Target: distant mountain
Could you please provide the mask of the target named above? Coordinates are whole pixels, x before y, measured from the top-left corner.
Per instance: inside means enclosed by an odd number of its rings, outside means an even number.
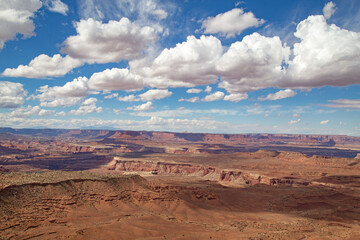
[[[166,132],[144,131],[109,130],[99,130],[87,129],[83,130],[79,129],[72,130],[66,129],[24,129],[0,128],[0,133],[28,135],[36,137],[66,137],[90,139],[99,139],[103,138],[118,139],[150,140],[159,141],[190,142],[200,142],[221,144],[224,143],[246,144],[251,143],[282,144],[301,144],[319,146],[330,147],[339,144],[360,144],[360,137],[356,137],[343,135],[321,135],[299,134],[219,134],[197,133],[182,133]]]

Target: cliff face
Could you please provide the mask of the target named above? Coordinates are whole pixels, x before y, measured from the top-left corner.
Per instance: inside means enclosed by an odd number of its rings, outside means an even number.
[[[143,173],[157,175],[168,175],[191,176],[195,176],[203,178],[207,180],[217,181],[222,182],[229,182],[236,183],[242,185],[252,185],[261,183],[269,185],[274,185],[279,183],[286,184],[295,184],[295,181],[286,181],[275,183],[268,177],[257,174],[236,170],[221,169],[209,166],[190,164],[173,163],[157,162],[137,161],[131,160],[123,160],[115,159],[108,164],[108,170],[115,171],[134,173]]]

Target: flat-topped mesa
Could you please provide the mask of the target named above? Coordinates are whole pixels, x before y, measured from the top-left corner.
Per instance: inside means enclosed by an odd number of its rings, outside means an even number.
[[[116,158],[107,165],[107,169],[111,171],[115,171],[140,174],[155,175],[169,175],[190,176],[194,176],[203,178],[207,180],[223,182],[230,182],[237,183],[243,185],[247,184],[252,185],[261,183],[269,185],[271,184],[270,178],[266,176],[262,176],[258,174],[232,169],[221,169],[209,166],[200,165],[183,163],[175,163],[157,162],[147,161],[125,160],[119,158]]]
[[[94,147],[84,146],[71,146],[69,150],[71,151],[69,152],[76,153],[92,153],[96,150],[95,149]]]

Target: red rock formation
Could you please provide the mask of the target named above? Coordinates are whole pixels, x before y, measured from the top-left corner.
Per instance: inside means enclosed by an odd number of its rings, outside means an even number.
[[[5,168],[1,166],[0,167],[0,173],[10,172],[10,170]]]
[[[95,151],[95,148],[94,147],[84,146],[71,146],[70,148],[70,152],[75,153],[91,153]]]
[[[145,172],[155,174],[175,175],[192,176],[197,176],[212,180],[228,182],[235,182],[241,184],[246,184],[269,183],[263,179],[258,175],[248,174],[238,170],[225,170],[219,169],[212,167],[199,165],[187,164],[174,163],[156,162],[138,161],[130,160],[114,160],[107,165],[107,169],[111,170],[127,172]]]

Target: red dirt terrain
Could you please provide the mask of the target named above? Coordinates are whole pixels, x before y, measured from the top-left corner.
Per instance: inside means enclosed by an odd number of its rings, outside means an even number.
[[[359,138],[342,136],[284,135],[256,134],[238,135],[86,130],[69,130],[1,129],[0,138],[0,239],[360,239],[360,179]]]

